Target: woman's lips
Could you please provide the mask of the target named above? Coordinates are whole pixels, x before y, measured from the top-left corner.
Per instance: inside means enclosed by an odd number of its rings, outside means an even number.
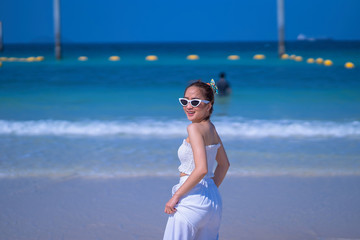
[[[189,116],[193,116],[195,113],[195,111],[187,111],[187,115]]]

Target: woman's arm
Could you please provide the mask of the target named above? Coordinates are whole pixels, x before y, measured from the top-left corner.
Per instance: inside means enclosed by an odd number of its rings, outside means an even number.
[[[220,148],[219,148],[216,156],[217,166],[215,170],[213,179],[215,183],[217,186],[218,187],[220,186],[222,182],[225,177],[228,170],[230,166],[230,164],[226,153],[221,140],[219,136],[217,135],[219,139],[220,144],[221,144]]]
[[[204,177],[207,173],[207,167],[206,152],[204,140],[198,125],[196,124],[190,124],[187,129],[193,153],[195,165],[195,168],[184,183],[182,185],[176,192],[168,202],[165,207],[165,213],[171,214],[176,211],[175,206],[183,195],[184,195],[197,185]]]

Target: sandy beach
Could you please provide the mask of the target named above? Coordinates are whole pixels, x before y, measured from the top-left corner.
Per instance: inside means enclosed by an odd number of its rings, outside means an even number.
[[[105,239],[161,239],[168,216],[163,213],[164,205],[170,195],[171,186],[177,183],[177,177],[155,177],[104,179],[83,179],[75,177],[64,179],[34,178],[0,179],[0,240],[27,239]],[[360,177],[241,177],[229,176],[220,188],[223,199],[223,218],[220,235],[220,239],[320,239],[324,240],[343,239],[360,239],[360,187]]]

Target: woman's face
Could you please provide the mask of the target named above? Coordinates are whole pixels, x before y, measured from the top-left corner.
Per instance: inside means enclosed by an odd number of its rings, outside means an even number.
[[[211,103],[205,104],[207,103],[201,102],[199,106],[195,107],[194,107],[189,103],[188,102],[187,106],[183,107],[185,114],[186,114],[188,119],[193,122],[200,122],[210,114],[211,104]],[[184,98],[185,98],[189,100],[196,99],[205,100],[205,99],[200,88],[193,86],[191,87],[190,87],[186,90]]]

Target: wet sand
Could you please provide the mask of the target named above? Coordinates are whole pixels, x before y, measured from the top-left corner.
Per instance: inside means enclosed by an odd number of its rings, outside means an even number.
[[[0,179],[0,240],[27,239],[64,239],[69,240],[94,239],[161,239],[168,216],[163,211],[164,205],[170,196],[171,187],[179,180],[175,177],[147,177],[107,179],[84,179],[75,177],[63,179],[35,178]],[[229,176],[220,188],[223,199],[223,218],[219,239],[278,239],[319,239],[323,240],[344,239],[360,239],[360,177],[241,177]]]

